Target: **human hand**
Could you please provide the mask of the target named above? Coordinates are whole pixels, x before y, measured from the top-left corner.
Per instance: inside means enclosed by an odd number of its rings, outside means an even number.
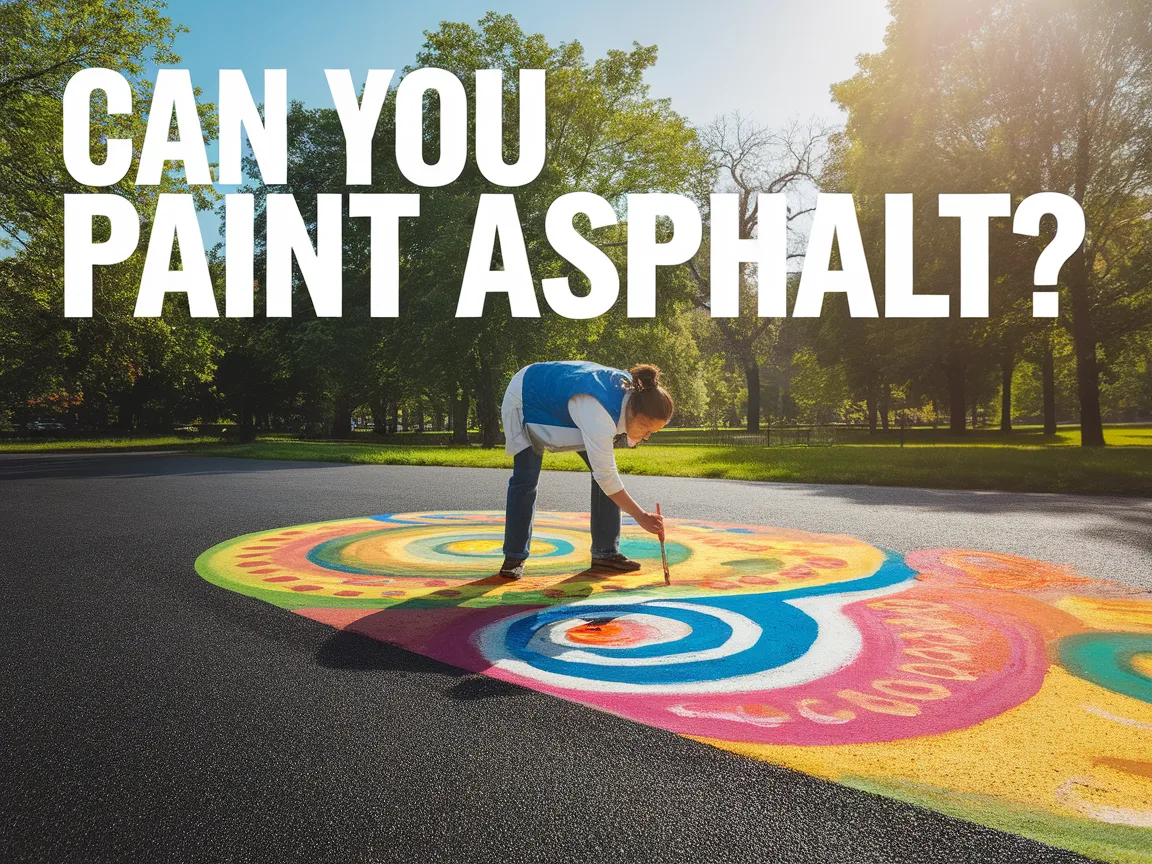
[[[663,537],[664,531],[663,516],[645,512],[635,517],[638,525],[648,532]]]

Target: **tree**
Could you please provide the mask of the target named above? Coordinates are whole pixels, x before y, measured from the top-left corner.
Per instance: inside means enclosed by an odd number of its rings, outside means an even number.
[[[961,191],[975,178],[985,185],[976,191],[1009,191],[1017,197],[1044,190],[1067,193],[1083,205],[1089,234],[1062,272],[1076,357],[1083,445],[1104,444],[1099,400],[1100,344],[1121,335],[1101,329],[1109,308],[1121,300],[1107,274],[1130,250],[1152,199],[1152,23],[1144,0],[991,0],[985,3],[941,4],[918,0],[897,0],[883,53],[862,58],[859,75],[833,89],[850,114],[848,133],[856,150],[852,166],[858,178],[868,165],[882,160],[900,166],[894,177],[933,179],[939,191]],[[1035,261],[1037,244],[1023,244]]]
[[[792,197],[786,218],[793,244],[788,259],[802,258],[792,226],[813,210],[803,202],[820,172],[829,130],[813,120],[804,125],[796,121],[777,131],[754,123],[737,113],[715,119],[702,133],[702,144],[709,158],[716,191],[738,194],[739,238],[749,239],[756,235],[759,223],[759,195],[789,193]],[[758,431],[761,417],[761,367],[784,327],[788,326],[785,320],[757,316],[756,265],[745,263],[739,267],[740,310],[738,316],[710,318],[731,357],[744,373],[748,396],[747,431]],[[709,243],[703,242],[700,253],[688,265],[697,286],[696,301],[702,309],[710,309],[711,284],[707,266],[698,262],[706,253]],[[702,209],[707,213],[707,204],[702,200]]]
[[[91,129],[93,157],[98,162],[105,137],[142,139],[152,88],[145,74],[148,65],[179,62],[171,44],[181,30],[160,12],[164,4],[150,0],[120,0],[110,3],[81,0],[64,4],[27,0],[0,4],[0,111],[7,119],[0,131],[0,246],[13,254],[0,268],[0,396],[0,411],[63,410],[82,422],[105,427],[115,415],[121,427],[163,425],[212,374],[213,350],[207,331],[173,303],[167,305],[166,320],[131,317],[143,259],[142,251],[120,264],[98,269],[94,276],[94,316],[68,320],[62,316],[63,202],[65,193],[114,192],[130,199],[143,219],[141,238],[147,237],[157,194],[188,190],[178,173],[166,173],[159,187],[134,187],[135,163],[120,183],[109,189],[93,190],[76,183],[65,170],[62,153],[62,95],[72,74],[90,65],[116,69],[129,80],[136,112],[112,117],[95,109]],[[215,134],[214,106],[201,102],[201,123],[206,141]],[[213,192],[196,189],[200,206],[206,206]]]
[[[428,37],[416,64],[446,69],[459,77],[472,100],[475,69],[502,69],[506,86],[505,118],[517,117],[516,81],[519,68],[546,69],[546,164],[536,180],[514,191],[532,273],[540,277],[568,275],[578,293],[585,283],[548,245],[543,228],[548,205],[567,191],[587,191],[602,196],[622,211],[625,194],[640,192],[681,190],[697,176],[703,161],[692,128],[662,100],[650,98],[643,74],[656,62],[657,48],[637,45],[629,52],[614,50],[590,64],[578,41],[551,47],[540,34],[526,35],[511,17],[489,13],[474,27],[461,23],[445,23]],[[407,272],[409,301],[401,309],[406,336],[413,349],[407,356],[427,374],[438,375],[440,392],[455,393],[463,382],[472,382],[486,447],[494,443],[500,387],[518,366],[535,360],[587,356],[605,359],[592,334],[603,334],[621,305],[604,319],[581,322],[543,310],[540,319],[514,318],[503,300],[490,300],[482,318],[454,318],[478,197],[485,192],[508,192],[482,178],[471,155],[463,176],[447,187],[422,191],[422,211],[417,230],[419,251]],[[589,238],[610,248],[623,243],[620,227],[588,231]],[[504,122],[507,162],[515,151],[515,122]],[[664,285],[675,278],[662,274]]]

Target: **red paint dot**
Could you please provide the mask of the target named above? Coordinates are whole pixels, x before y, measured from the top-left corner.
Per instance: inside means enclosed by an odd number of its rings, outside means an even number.
[[[401,591],[384,591],[380,592],[380,596],[385,597],[401,597],[405,596],[405,592]]]
[[[361,596],[363,592],[357,591],[340,591],[334,592],[334,596],[349,597],[354,597]]]
[[[445,586],[449,584],[449,583],[443,580],[428,580],[423,583],[425,587],[432,587]]]
[[[299,577],[287,575],[282,576],[270,577],[264,579],[262,581],[276,583],[294,581],[299,581]]]
[[[432,592],[432,596],[450,598],[461,596],[462,592],[455,590],[448,589]]]
[[[254,575],[262,575],[277,572],[277,568],[273,567],[266,568],[250,571]]]
[[[817,576],[818,572],[810,567],[803,565],[795,565],[779,572],[779,576],[792,579],[804,579]]]
[[[759,585],[770,585],[777,584],[778,580],[769,577],[754,575],[748,575],[740,578],[740,583]]]
[[[248,561],[246,562],[242,562],[236,565],[239,568],[246,568],[262,567],[270,565],[273,562],[267,561]]]
[[[839,558],[820,556],[814,556],[805,558],[805,563],[813,567],[824,569],[840,569],[847,566],[847,562]]]
[[[310,585],[300,585],[298,586],[292,586],[290,590],[301,592],[306,592],[311,591],[322,590],[322,586]]]
[[[737,584],[721,580],[710,580],[697,583],[702,587],[709,588],[715,590],[728,590],[740,587]]]

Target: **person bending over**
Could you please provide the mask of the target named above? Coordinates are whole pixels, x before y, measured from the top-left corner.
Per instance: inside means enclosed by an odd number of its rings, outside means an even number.
[[[667,424],[675,408],[669,392],[660,384],[660,371],[655,365],[639,364],[627,372],[584,361],[557,361],[532,364],[518,371],[509,384],[501,407],[506,440],[506,452],[515,458],[507,493],[504,556],[500,576],[519,579],[529,554],[543,452],[578,451],[592,472],[591,512],[590,517],[592,569],[603,572],[633,572],[642,566],[620,553],[621,511],[629,514],[645,531],[662,536],[664,523],[659,515],[645,511],[627,492],[616,468],[613,447],[616,436],[626,436],[628,445],[633,447]]]

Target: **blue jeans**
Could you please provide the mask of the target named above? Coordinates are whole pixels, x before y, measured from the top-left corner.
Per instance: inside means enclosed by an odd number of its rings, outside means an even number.
[[[523,560],[529,556],[539,478],[542,465],[542,456],[529,447],[515,454],[513,473],[509,482],[507,496],[505,537],[503,551],[506,557]],[[591,537],[591,553],[593,558],[608,557],[619,553],[621,529],[621,512],[619,507],[605,494],[593,476],[592,482],[590,519]],[[587,453],[580,450],[580,455],[588,465]]]

